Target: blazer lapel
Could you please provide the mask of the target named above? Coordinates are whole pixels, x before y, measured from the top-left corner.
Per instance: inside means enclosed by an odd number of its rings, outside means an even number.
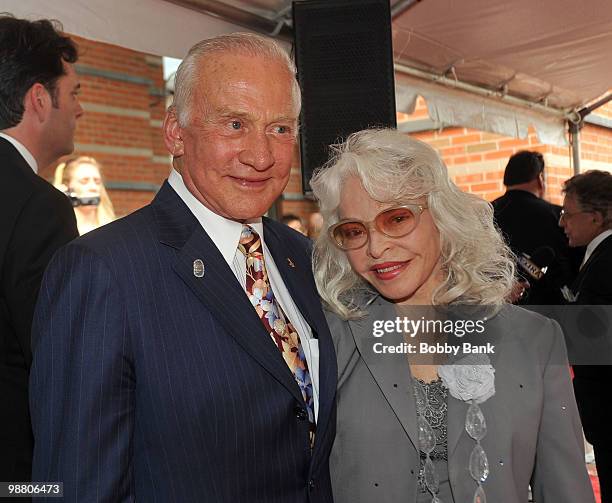
[[[295,380],[277,348],[273,344],[263,325],[229,266],[213,242],[178,196],[166,183],[162,188],[155,203],[161,242],[179,249],[172,268],[239,345],[257,361],[286,388],[298,401],[303,402],[303,398]],[[204,265],[204,274],[194,274],[194,262],[199,259]]]
[[[396,317],[395,308],[389,304],[371,304],[367,317],[349,322],[358,351],[391,408],[417,451],[419,451],[416,408],[409,365],[405,354],[378,354],[374,352],[373,345],[378,342],[386,346],[397,345],[405,341],[395,334],[379,337],[374,337],[372,332],[373,328],[372,324],[373,320],[390,320]]]
[[[317,440],[325,438],[334,404],[337,378],[337,364],[333,344],[312,276],[312,268],[310,260],[306,262],[299,258],[304,256],[304,251],[292,249],[286,240],[284,240],[268,221],[264,217],[264,239],[269,250],[288,290],[301,313],[311,328],[313,337],[317,338],[319,347],[319,407],[317,425],[317,431],[313,455],[317,456],[318,448],[322,443]]]

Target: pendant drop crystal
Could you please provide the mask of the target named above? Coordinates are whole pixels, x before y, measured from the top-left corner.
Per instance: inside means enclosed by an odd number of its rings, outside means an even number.
[[[435,434],[432,428],[428,422],[420,416],[418,418],[418,430],[419,446],[420,450],[426,454],[432,452],[435,447],[436,443],[436,439]]]
[[[466,414],[466,420],[465,427],[468,434],[475,440],[479,441],[483,439],[487,432],[487,428],[485,418],[479,406],[473,403],[469,407]]]
[[[414,390],[418,409],[419,408],[422,409],[426,408],[427,404],[427,397],[425,392],[422,386],[417,382],[415,382],[414,386]]]
[[[428,455],[424,465],[423,475],[423,479],[427,488],[431,493],[435,495],[439,490],[439,478],[434,465]]]
[[[473,502],[474,503],[486,503],[486,496],[483,488],[479,485],[476,490],[474,495]]]
[[[489,474],[489,466],[487,457],[485,451],[478,443],[471,452],[469,460],[469,470],[472,477],[478,482],[484,482],[487,478]]]

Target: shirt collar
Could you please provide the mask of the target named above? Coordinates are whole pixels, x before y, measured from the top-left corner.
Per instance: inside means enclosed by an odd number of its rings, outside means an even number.
[[[587,246],[585,253],[584,259],[582,265],[586,264],[586,263],[598,245],[602,243],[608,236],[612,235],[612,230],[606,230],[594,238]]]
[[[0,132],[0,137],[5,139],[13,145],[18,151],[34,172],[38,174],[38,168],[37,161],[27,148],[20,142],[14,138],[4,133]]]
[[[242,231],[243,223],[228,219],[217,214],[205,206],[189,191],[185,185],[181,175],[173,168],[168,178],[168,183],[185,203],[221,253],[226,262],[231,266],[239,243],[240,237]],[[263,246],[263,225],[261,217],[244,222],[252,227],[258,233],[262,240]]]

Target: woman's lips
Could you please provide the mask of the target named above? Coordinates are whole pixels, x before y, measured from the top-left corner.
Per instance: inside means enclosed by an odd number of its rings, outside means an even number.
[[[408,261],[396,262],[387,262],[379,264],[376,264],[369,269],[373,272],[377,279],[385,280],[389,280],[393,279],[403,272],[410,262],[409,259]]]

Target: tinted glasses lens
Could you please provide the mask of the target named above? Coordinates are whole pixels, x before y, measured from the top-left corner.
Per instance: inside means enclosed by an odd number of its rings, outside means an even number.
[[[336,227],[333,232],[333,237],[340,248],[345,249],[352,249],[362,247],[367,241],[367,230],[363,224],[356,222],[346,222]]]
[[[400,237],[408,234],[417,226],[417,216],[410,208],[393,208],[379,214],[376,218],[376,227],[385,234],[392,237]]]

